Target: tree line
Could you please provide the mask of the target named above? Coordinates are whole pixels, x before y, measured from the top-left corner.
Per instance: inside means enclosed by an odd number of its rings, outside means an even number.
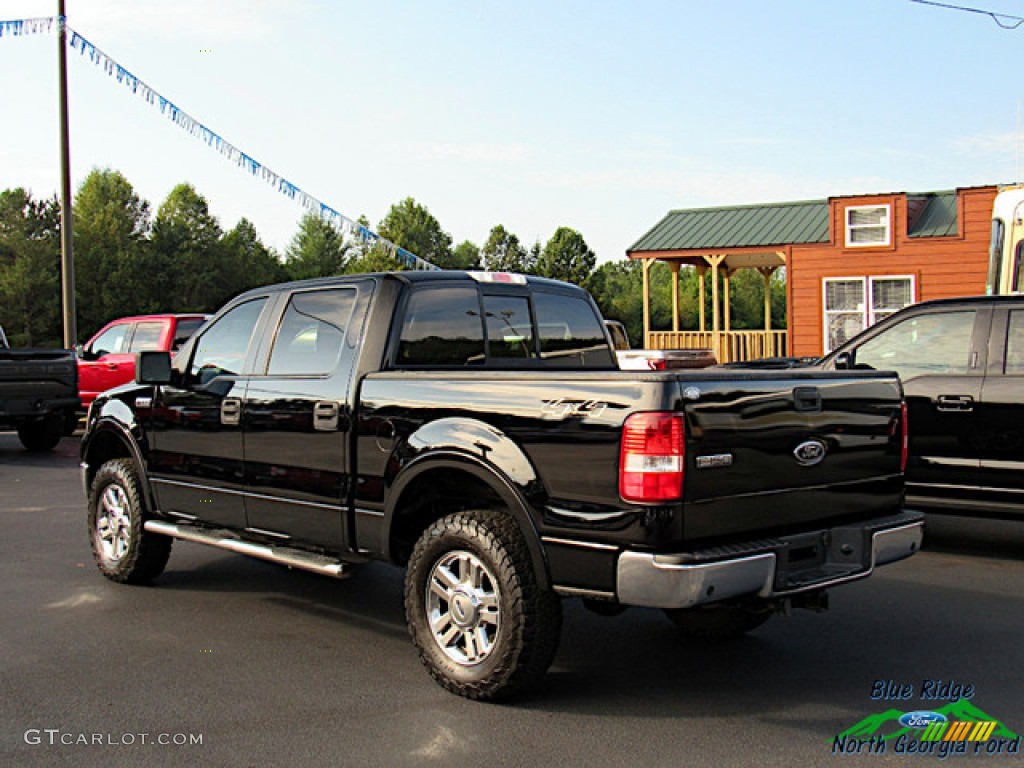
[[[83,341],[110,320],[127,315],[168,312],[213,312],[232,296],[253,287],[286,280],[402,269],[384,249],[342,232],[314,214],[304,215],[283,254],[263,244],[252,222],[244,218],[226,232],[210,211],[207,200],[188,182],[177,185],[155,211],[138,194],[118,170],[95,169],[82,183],[73,200],[75,280],[79,341]],[[560,226],[546,243],[525,244],[501,224],[494,226],[482,246],[466,240],[457,244],[425,206],[409,197],[393,205],[375,229],[381,236],[444,269],[482,269],[538,275],[571,282],[589,289],[606,317],[623,321],[635,343],[642,341],[642,271],[640,262],[625,259],[596,266],[596,256],[578,231]],[[13,346],[59,346],[61,342],[60,269],[60,207],[56,198],[37,199],[21,187],[0,191],[0,322]],[[731,281],[733,329],[758,328],[763,324],[763,284],[758,273],[744,269]],[[652,327],[668,328],[672,321],[669,267],[659,263],[652,268]],[[680,294],[683,328],[697,327],[697,274],[684,269]],[[773,326],[785,324],[785,285],[777,276],[772,283]],[[365,215],[358,223],[371,227]]]

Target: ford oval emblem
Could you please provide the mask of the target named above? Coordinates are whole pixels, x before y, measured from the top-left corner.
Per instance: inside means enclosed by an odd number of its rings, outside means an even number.
[[[906,727],[921,729],[925,728],[933,722],[947,722],[947,718],[945,715],[931,711],[913,711],[902,715],[899,719],[900,724]]]
[[[825,457],[827,450],[825,443],[820,440],[814,439],[803,442],[794,449],[793,454],[798,464],[802,466],[813,466],[822,462]]]

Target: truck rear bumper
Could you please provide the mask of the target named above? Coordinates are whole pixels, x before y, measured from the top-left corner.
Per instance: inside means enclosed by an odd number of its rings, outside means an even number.
[[[866,577],[877,567],[910,557],[919,549],[923,536],[923,516],[915,512],[905,512],[899,515],[856,525],[844,526],[734,546],[674,554],[657,554],[627,551],[620,554],[617,565],[617,600],[624,604],[672,609],[686,608],[743,596],[779,598],[828,587]]]
[[[32,396],[34,397],[4,398],[0,396],[0,420],[5,420],[9,422],[24,421],[41,418],[52,412],[78,408],[79,404],[78,396],[72,397],[49,398]],[[25,385],[30,387],[35,383]]]

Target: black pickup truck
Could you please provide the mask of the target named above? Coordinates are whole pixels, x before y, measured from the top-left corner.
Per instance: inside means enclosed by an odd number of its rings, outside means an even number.
[[[100,395],[90,410],[81,456],[92,546],[101,573],[114,581],[140,583],[160,575],[175,537],[339,577],[369,558],[406,566],[405,606],[412,639],[433,678],[454,693],[481,700],[505,696],[540,679],[554,657],[560,633],[562,596],[576,596],[601,613],[633,605],[663,608],[685,632],[715,637],[747,631],[790,605],[824,609],[826,588],[868,576],[875,567],[913,555],[922,540],[922,516],[902,509],[906,437],[900,386],[896,375],[871,372],[621,372],[594,301],[579,288],[555,281],[492,273],[418,272],[325,279],[255,289],[228,303],[172,360],[160,351],[139,353],[136,382]]]
[[[1024,295],[937,300],[913,305],[871,327],[830,354],[820,363],[824,370],[881,369],[898,371],[902,379],[909,413],[910,434],[909,461],[906,475],[908,505],[931,512],[1024,520]]]
[[[15,428],[24,447],[31,451],[48,451],[55,447],[63,435],[71,433],[77,423],[78,393],[77,363],[74,351],[61,349],[13,349],[9,347],[6,337],[0,327],[0,428]]]

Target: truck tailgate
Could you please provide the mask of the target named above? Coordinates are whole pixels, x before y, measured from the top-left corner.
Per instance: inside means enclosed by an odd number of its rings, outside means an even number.
[[[59,349],[1,349],[0,354],[0,413],[6,413],[13,416],[30,415],[36,412],[45,412],[47,404],[59,406],[76,405],[78,397],[76,357],[72,351]]]
[[[684,490],[684,538],[693,540],[767,530],[796,529],[807,524],[888,514],[900,504],[902,489],[900,455],[902,442],[901,389],[897,375],[851,372],[794,372],[790,375],[729,372],[725,374],[690,374],[677,376],[686,412],[686,476]]]

